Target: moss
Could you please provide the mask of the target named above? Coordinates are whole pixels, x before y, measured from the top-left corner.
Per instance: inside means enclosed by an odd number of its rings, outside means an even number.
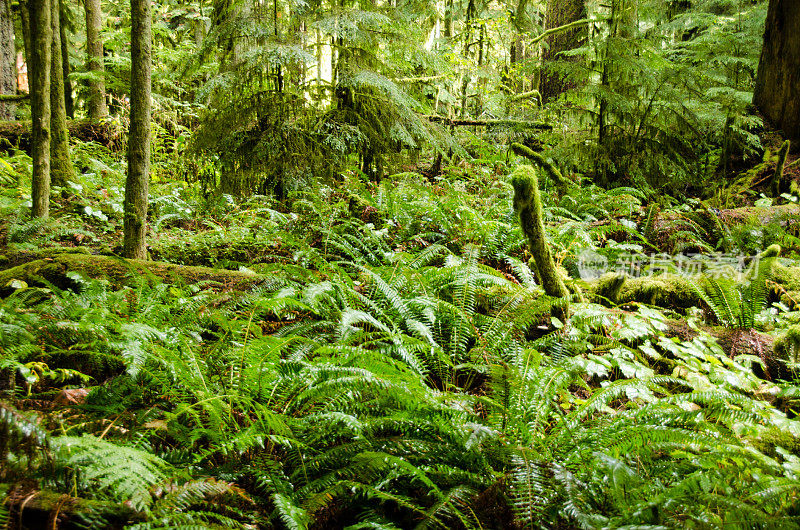
[[[566,300],[570,293],[557,269],[551,254],[544,227],[541,198],[538,186],[538,178],[534,168],[527,165],[521,165],[511,174],[511,181],[515,192],[513,201],[514,209],[518,216],[523,232],[527,238],[530,251],[535,261],[539,279],[545,293],[549,296]],[[568,307],[565,303],[562,309],[557,310],[558,317],[563,319],[568,313]]]
[[[607,273],[597,279],[594,287],[594,297],[598,303],[608,302],[614,305],[618,304],[620,292],[626,280],[626,275],[619,273]]]
[[[774,358],[784,362],[790,362],[794,363],[798,362],[798,357],[800,353],[800,324],[796,324],[788,328],[783,335],[776,340],[773,347]]]
[[[781,251],[781,246],[778,244],[772,244],[760,254],[758,258],[763,259],[781,256],[780,255]]]
[[[779,456],[776,448],[780,447],[794,455],[800,455],[800,439],[792,434],[783,430],[776,428],[770,428],[756,438],[750,438],[749,441],[755,448],[766,455],[774,458]]]
[[[542,155],[519,143],[512,143],[510,147],[516,155],[525,157],[532,161],[544,170],[556,187],[557,192],[559,196],[565,195],[571,187],[575,187],[575,183],[564,177],[559,170]]]
[[[786,158],[790,148],[790,140],[787,139],[782,145],[778,153],[778,157],[776,169],[771,180],[771,188],[772,196],[776,198],[780,196]]]
[[[617,303],[634,302],[632,301],[663,307],[685,309],[694,306],[702,306],[702,300],[686,278],[678,275],[668,274],[649,277],[628,278],[619,289]]]
[[[68,277],[67,272],[78,272],[90,278],[105,279],[115,286],[137,284],[143,280],[190,283],[205,281],[216,282],[221,288],[237,290],[248,289],[262,281],[264,277],[256,274],[201,267],[173,265],[168,263],[125,259],[116,257],[79,254],[58,254],[51,258],[37,260],[0,272],[0,295],[8,294],[5,286],[13,279],[25,280],[29,285],[46,285],[47,281],[61,288],[70,288],[75,286],[73,281]]]
[[[787,266],[779,263],[779,260],[775,260],[770,267],[770,273],[772,281],[779,285],[787,291],[800,291],[800,268]]]

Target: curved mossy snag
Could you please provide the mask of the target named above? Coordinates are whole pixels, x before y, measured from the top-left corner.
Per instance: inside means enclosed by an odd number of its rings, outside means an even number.
[[[781,191],[784,169],[786,160],[791,144],[790,140],[787,139],[782,145],[778,153],[778,157],[776,169],[771,180],[771,192],[773,197],[776,198],[780,195]]]
[[[522,230],[528,240],[529,248],[537,267],[540,282],[546,294],[552,297],[565,298],[569,296],[569,292],[563,280],[558,272],[548,245],[544,225],[541,198],[538,187],[538,180],[536,170],[530,165],[521,165],[511,174],[511,181],[515,192],[513,201],[514,209],[518,216]],[[558,316],[565,316],[568,312],[568,306],[564,305],[563,314]]]
[[[526,157],[544,170],[555,186],[559,197],[566,195],[571,188],[577,187],[577,185],[569,179],[563,176],[557,167],[551,163],[542,155],[519,143],[512,143],[510,146],[511,150],[518,156]]]

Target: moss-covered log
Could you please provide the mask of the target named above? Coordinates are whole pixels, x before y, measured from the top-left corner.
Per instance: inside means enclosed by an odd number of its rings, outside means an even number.
[[[245,290],[253,287],[264,280],[263,276],[251,273],[191,266],[184,266],[152,261],[132,260],[116,257],[69,253],[71,254],[56,254],[49,258],[40,259],[0,271],[0,294],[6,295],[14,288],[9,284],[14,280],[21,280],[30,285],[45,285],[45,280],[59,287],[66,288],[73,286],[74,282],[67,273],[76,272],[90,278],[108,280],[113,286],[135,285],[143,281],[158,281],[188,283],[213,282],[222,290]]]
[[[783,335],[776,340],[773,347],[774,354],[774,358],[781,362],[796,365],[800,360],[800,323],[788,328]]]
[[[570,293],[556,267],[551,254],[544,227],[541,197],[538,187],[538,180],[536,171],[532,166],[521,165],[511,174],[511,181],[515,192],[513,201],[514,209],[518,216],[523,232],[528,239],[529,249],[535,261],[539,279],[544,290],[547,295],[564,300],[564,308],[556,311],[559,317],[564,317],[568,312],[567,301]]]
[[[421,116],[427,120],[433,122],[443,123],[449,126],[475,126],[498,127],[512,127],[522,129],[547,130],[551,130],[553,126],[546,123],[522,120],[506,119],[451,119],[447,117],[435,115]]]
[[[85,142],[93,141],[113,150],[119,149],[123,145],[122,136],[123,131],[120,125],[113,122],[94,122],[87,120],[74,120],[66,122],[70,136]],[[12,146],[30,153],[31,145],[31,123],[27,121],[6,121],[0,123],[0,149]]]
[[[646,223],[646,236],[651,243],[662,252],[676,252],[695,248],[695,243],[687,235],[694,234],[697,238],[714,247],[722,240],[724,249],[733,244],[725,238],[730,238],[729,229],[749,223],[760,225],[778,225],[788,229],[800,222],[800,206],[795,203],[768,207],[747,207],[719,210],[706,209],[687,213],[673,211],[654,213]]]
[[[586,287],[587,291],[593,293],[595,302],[603,303],[608,302],[619,305],[627,303],[636,302],[671,309],[686,309],[692,307],[703,307],[703,301],[687,277],[673,274],[664,274],[629,278],[622,274],[616,273],[608,273]]]
[[[50,491],[39,491],[27,492],[12,490],[3,502],[10,513],[9,522],[11,529],[17,528],[30,530],[58,528],[63,529],[81,529],[89,527],[101,528],[122,528],[133,523],[141,522],[145,520],[142,514],[121,503],[83,499]]]

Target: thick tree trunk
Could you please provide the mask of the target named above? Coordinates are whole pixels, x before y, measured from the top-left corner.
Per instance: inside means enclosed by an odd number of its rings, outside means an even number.
[[[800,144],[800,98],[797,93],[800,88],[800,0],[770,0],[764,36],[764,44],[760,59],[754,94],[753,103],[773,125],[783,130],[786,137],[795,141],[795,145]]]
[[[150,0],[131,0],[131,110],[128,149],[128,172],[126,182],[124,209],[124,235],[123,250],[125,258],[146,259],[147,254],[145,240],[150,164],[151,79],[151,27]]]
[[[65,110],[68,118],[74,119],[74,103],[72,95],[72,85],[69,79],[70,72],[69,55],[69,50],[67,34],[67,20],[66,15],[67,11],[64,5],[64,0],[59,0],[60,20],[60,34],[61,50],[62,70],[64,90]],[[70,27],[72,32],[72,26],[70,22]]]
[[[546,39],[547,45],[542,53],[543,69],[540,76],[539,89],[543,103],[553,100],[569,89],[574,87],[575,83],[569,80],[564,74],[549,67],[548,63],[558,60],[574,61],[578,59],[560,56],[563,52],[570,51],[583,45],[587,37],[587,26],[580,26],[571,30],[557,33]],[[546,17],[546,30],[558,28],[582,19],[586,17],[586,8],[584,0],[549,0],[547,4]]]
[[[50,0],[30,0],[29,7],[31,43],[31,59],[29,63],[29,80],[31,92],[32,132],[32,157],[33,161],[32,178],[32,216],[37,217],[47,217],[49,212],[50,174],[50,145],[51,139],[50,116],[50,80],[51,46],[52,41]]]
[[[86,30],[87,68],[98,78],[87,81],[89,92],[88,111],[89,119],[98,120],[108,116],[108,111],[105,99],[105,93],[103,51],[103,43],[100,36],[100,31],[102,23],[102,13],[100,0],[85,0]]]
[[[0,0],[0,94],[5,94],[9,95],[16,94],[17,87],[16,76],[16,54],[14,38],[14,24],[13,13],[11,9],[11,0]],[[0,119],[5,120],[9,120],[14,119],[16,107],[16,103],[8,101],[6,102],[0,102]]]
[[[67,124],[62,57],[60,10],[59,0],[51,0],[51,18],[52,38],[50,79],[51,141],[50,147],[51,183],[57,186],[64,186],[68,180],[75,180],[75,175],[71,160],[69,146],[69,134]]]
[[[19,0],[19,12],[20,23],[23,40],[25,61],[29,65],[31,61],[32,54],[31,49],[30,18],[28,4],[28,0]]]

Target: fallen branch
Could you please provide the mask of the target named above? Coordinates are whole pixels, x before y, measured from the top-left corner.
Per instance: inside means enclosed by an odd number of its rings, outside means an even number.
[[[13,101],[21,101],[29,98],[29,94],[0,94],[0,102]]]
[[[569,188],[574,187],[575,183],[563,176],[557,167],[552,164],[542,155],[519,143],[512,143],[510,148],[516,155],[526,157],[535,163],[545,171],[550,179],[554,182],[559,196],[563,196],[568,192]]]
[[[554,127],[549,124],[524,120],[504,119],[451,119],[446,117],[434,115],[421,116],[432,122],[444,123],[453,126],[477,126],[498,127],[502,126],[509,127],[516,127],[541,130],[550,130]]]
[[[551,36],[577,28],[586,25],[596,20],[590,18],[586,18],[558,27],[549,29],[544,32],[535,38],[529,44],[533,45]]]
[[[70,136],[85,142],[94,141],[110,149],[117,149],[122,145],[123,131],[120,125],[112,121],[95,122],[88,120],[69,120],[67,124]],[[0,138],[7,140],[11,145],[29,152],[31,144],[31,121],[5,121],[0,123]]]
[[[532,98],[541,99],[541,93],[537,90],[530,91],[512,95],[508,98],[507,102],[511,103],[512,102],[516,102]]]

